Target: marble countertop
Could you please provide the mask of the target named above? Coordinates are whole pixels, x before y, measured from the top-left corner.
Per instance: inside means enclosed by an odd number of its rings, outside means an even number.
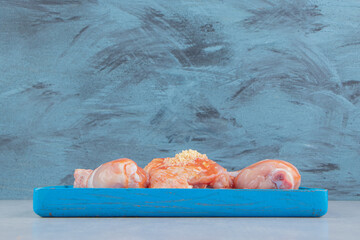
[[[19,240],[28,239],[103,239],[158,239],[227,239],[303,239],[312,237],[308,239],[357,239],[360,235],[360,201],[330,201],[328,213],[320,218],[41,218],[32,211],[32,200],[1,200],[0,205],[0,239],[15,239]]]

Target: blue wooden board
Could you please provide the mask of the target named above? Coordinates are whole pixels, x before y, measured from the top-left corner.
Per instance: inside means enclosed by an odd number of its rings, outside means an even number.
[[[328,206],[328,197],[327,190],[315,188],[301,188],[297,190],[254,190],[232,189],[141,189],[79,188],[75,189],[71,186],[55,186],[53,187],[34,188],[33,209],[39,216],[46,217],[157,217],[319,217],[326,214]]]

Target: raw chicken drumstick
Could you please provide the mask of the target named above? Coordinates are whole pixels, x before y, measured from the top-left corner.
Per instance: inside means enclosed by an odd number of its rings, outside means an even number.
[[[146,173],[143,169],[138,166],[135,162],[130,159],[123,158],[112,161],[103,164],[94,170],[80,169],[76,169],[74,173],[75,180],[74,184],[74,188],[143,188],[147,187],[148,181]]]
[[[296,167],[289,163],[285,161],[279,160],[271,160],[267,159],[267,160],[260,161],[245,168],[239,171],[228,174],[235,176],[234,183],[234,188],[241,189],[298,189],[300,185],[301,181],[301,177]]]
[[[213,161],[208,159],[206,155],[190,149],[182,152],[171,158],[157,158],[152,160],[144,169],[149,174],[149,188],[204,188],[208,187],[215,188],[232,188],[232,180],[226,169]]]

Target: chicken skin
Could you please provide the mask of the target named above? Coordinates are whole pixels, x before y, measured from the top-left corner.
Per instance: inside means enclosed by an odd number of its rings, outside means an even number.
[[[232,180],[226,169],[208,158],[206,155],[190,149],[190,150],[183,151],[172,158],[157,158],[152,160],[144,169],[149,174],[149,188],[204,188],[208,187],[213,188],[232,188]]]
[[[143,188],[147,187],[148,183],[148,179],[145,171],[141,168],[133,161],[131,159],[123,158],[112,161],[103,164],[94,170],[86,169],[76,169],[74,173],[75,180],[74,184],[74,188]]]
[[[241,189],[298,189],[300,185],[301,181],[301,177],[296,167],[289,163],[285,161],[279,160],[271,160],[267,159],[267,160],[260,161],[245,168],[241,170],[236,172],[230,173],[230,175],[235,176],[234,181],[234,188]]]

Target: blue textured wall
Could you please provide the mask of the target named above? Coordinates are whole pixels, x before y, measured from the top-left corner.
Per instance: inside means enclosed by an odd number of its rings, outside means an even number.
[[[360,1],[127,1],[59,1],[48,0],[26,1],[0,1],[0,198],[32,198],[32,187],[71,184],[73,168],[94,168],[104,162],[121,157],[130,157],[143,166],[154,157],[172,156],[180,150],[190,148],[199,150],[229,169],[238,169],[264,158],[278,158],[290,161],[301,170],[304,186],[329,188],[331,199],[360,199]]]

